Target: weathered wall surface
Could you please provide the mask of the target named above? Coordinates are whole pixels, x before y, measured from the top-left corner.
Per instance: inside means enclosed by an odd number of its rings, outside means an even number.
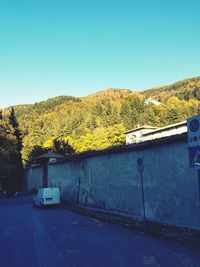
[[[67,162],[59,164],[55,164],[49,165],[49,174],[48,176],[49,186],[52,186],[59,187],[61,190],[62,199],[66,202],[70,204],[77,204],[78,189],[77,185],[81,170],[79,164],[73,161],[69,161],[71,162]]]
[[[35,168],[31,168],[26,171],[26,180],[25,178],[26,182],[25,183],[26,191],[30,191],[30,190],[35,188],[37,189],[42,187],[42,181],[43,173],[43,169],[40,167],[33,167]]]
[[[49,165],[49,186],[60,186],[63,200],[68,203],[76,205],[79,201],[80,205],[96,207],[103,209],[121,212],[129,214],[139,218],[142,217],[142,199],[140,173],[137,172],[137,157],[143,157],[144,163],[144,171],[143,175],[144,183],[144,192],[146,215],[147,219],[150,220],[194,228],[200,229],[200,209],[198,189],[197,171],[188,168],[188,157],[187,144],[184,140],[167,144],[163,144],[134,150],[101,154],[56,164]],[[32,187],[41,185],[42,168],[35,168],[27,172],[27,179],[28,191]],[[80,187],[78,182],[80,178]]]

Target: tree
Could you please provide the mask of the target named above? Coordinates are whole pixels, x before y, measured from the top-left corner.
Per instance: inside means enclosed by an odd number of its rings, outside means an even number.
[[[21,189],[22,167],[19,155],[19,153],[16,148],[17,141],[15,136],[14,136],[12,127],[3,119],[1,120],[0,121],[0,184],[1,190],[5,191],[9,194],[12,194],[17,191]]]
[[[16,190],[21,190],[23,177],[23,167],[21,154],[22,146],[22,139],[21,134],[17,120],[15,116],[15,112],[13,106],[12,108],[9,117],[9,124],[12,126],[13,130],[13,134],[16,138],[16,149],[18,153],[12,155],[12,159],[14,163],[15,161],[15,170],[12,174],[13,178],[15,181],[14,183],[16,184]]]
[[[15,116],[15,112],[13,107],[12,107],[9,117],[9,122],[12,127],[13,127],[14,131],[13,135],[14,134],[16,136],[17,140],[17,149],[19,153],[21,153],[22,147],[22,140],[21,133],[19,129],[19,126],[17,120]]]
[[[126,129],[130,129],[134,127],[138,124],[143,124],[144,103],[144,99],[143,96],[138,93],[132,93],[128,95],[122,102],[120,113],[124,125]]]
[[[156,116],[154,109],[154,105],[153,104],[149,104],[145,106],[145,110],[143,116],[143,124],[152,125],[152,126],[159,125],[159,118],[160,117]]]
[[[48,149],[38,145],[37,145],[33,147],[31,151],[30,151],[28,155],[28,159],[27,161],[28,165],[37,157],[46,153],[50,150]]]
[[[2,114],[2,110],[0,110],[0,120],[4,119],[3,118]]]
[[[70,145],[68,141],[60,140],[55,138],[53,141],[53,143],[52,150],[57,153],[64,155],[73,155],[75,152],[75,150],[72,145]]]
[[[88,123],[88,128],[90,128],[90,130],[93,130],[98,127],[96,119],[97,118],[93,115],[92,115],[89,122]]]
[[[93,107],[92,109],[92,113],[97,116],[101,116],[103,113],[103,106],[100,102],[96,102]]]
[[[167,124],[171,124],[179,122],[184,120],[184,110],[183,112],[182,107],[184,103],[185,102],[178,99],[178,98],[173,96],[168,99],[166,103],[166,115],[165,117]]]

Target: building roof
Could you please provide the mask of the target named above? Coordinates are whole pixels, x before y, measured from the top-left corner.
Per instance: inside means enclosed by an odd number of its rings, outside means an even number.
[[[166,127],[162,127],[160,128],[146,125],[138,127],[139,128],[135,128],[125,132],[125,134],[132,132],[133,132],[144,129],[152,129],[152,131],[147,133],[142,134],[145,136],[150,135],[153,133],[159,132],[170,129],[175,128],[179,128],[181,126],[187,125],[187,121],[182,121],[184,122],[181,122],[165,126]]]
[[[47,159],[54,158],[59,159],[63,159],[64,157],[64,156],[54,152],[48,151],[50,152],[46,152],[48,153],[42,155],[35,158],[34,160],[39,161],[37,160]]]
[[[143,136],[146,136],[151,135],[155,133],[161,132],[167,130],[169,130],[175,128],[179,128],[181,126],[187,125],[187,123],[188,122],[185,121],[181,122],[173,124],[160,128],[158,128],[148,133],[144,133]]]
[[[125,132],[125,134],[132,132],[133,132],[144,129],[150,129],[154,130],[159,128],[151,126],[145,125],[137,128],[135,128]]]

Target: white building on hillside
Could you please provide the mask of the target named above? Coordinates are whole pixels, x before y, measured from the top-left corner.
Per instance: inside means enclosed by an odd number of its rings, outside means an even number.
[[[170,125],[160,128],[158,128],[150,126],[143,126],[126,132],[126,142],[127,146],[129,144],[142,142],[150,140],[157,139],[164,137],[171,136],[179,134],[186,133],[187,131],[187,122],[185,121],[182,122]]]
[[[145,104],[149,105],[147,104],[153,104],[157,106],[161,104],[160,102],[151,98],[149,98],[145,100]]]
[[[126,137],[126,144],[129,144],[136,143],[140,142],[141,136],[143,136],[143,134],[146,134],[153,131],[154,130],[158,128],[151,126],[145,126],[145,125],[128,131],[126,133],[125,131]]]

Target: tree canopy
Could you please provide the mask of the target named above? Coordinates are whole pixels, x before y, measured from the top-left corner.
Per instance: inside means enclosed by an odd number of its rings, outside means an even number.
[[[1,191],[5,191],[9,194],[11,194],[17,191],[22,189],[22,183],[23,173],[21,155],[18,149],[19,149],[18,140],[16,134],[16,129],[2,117],[0,120],[0,189]],[[17,120],[15,125],[16,127],[17,125]],[[12,113],[12,118],[14,118],[13,115]]]

